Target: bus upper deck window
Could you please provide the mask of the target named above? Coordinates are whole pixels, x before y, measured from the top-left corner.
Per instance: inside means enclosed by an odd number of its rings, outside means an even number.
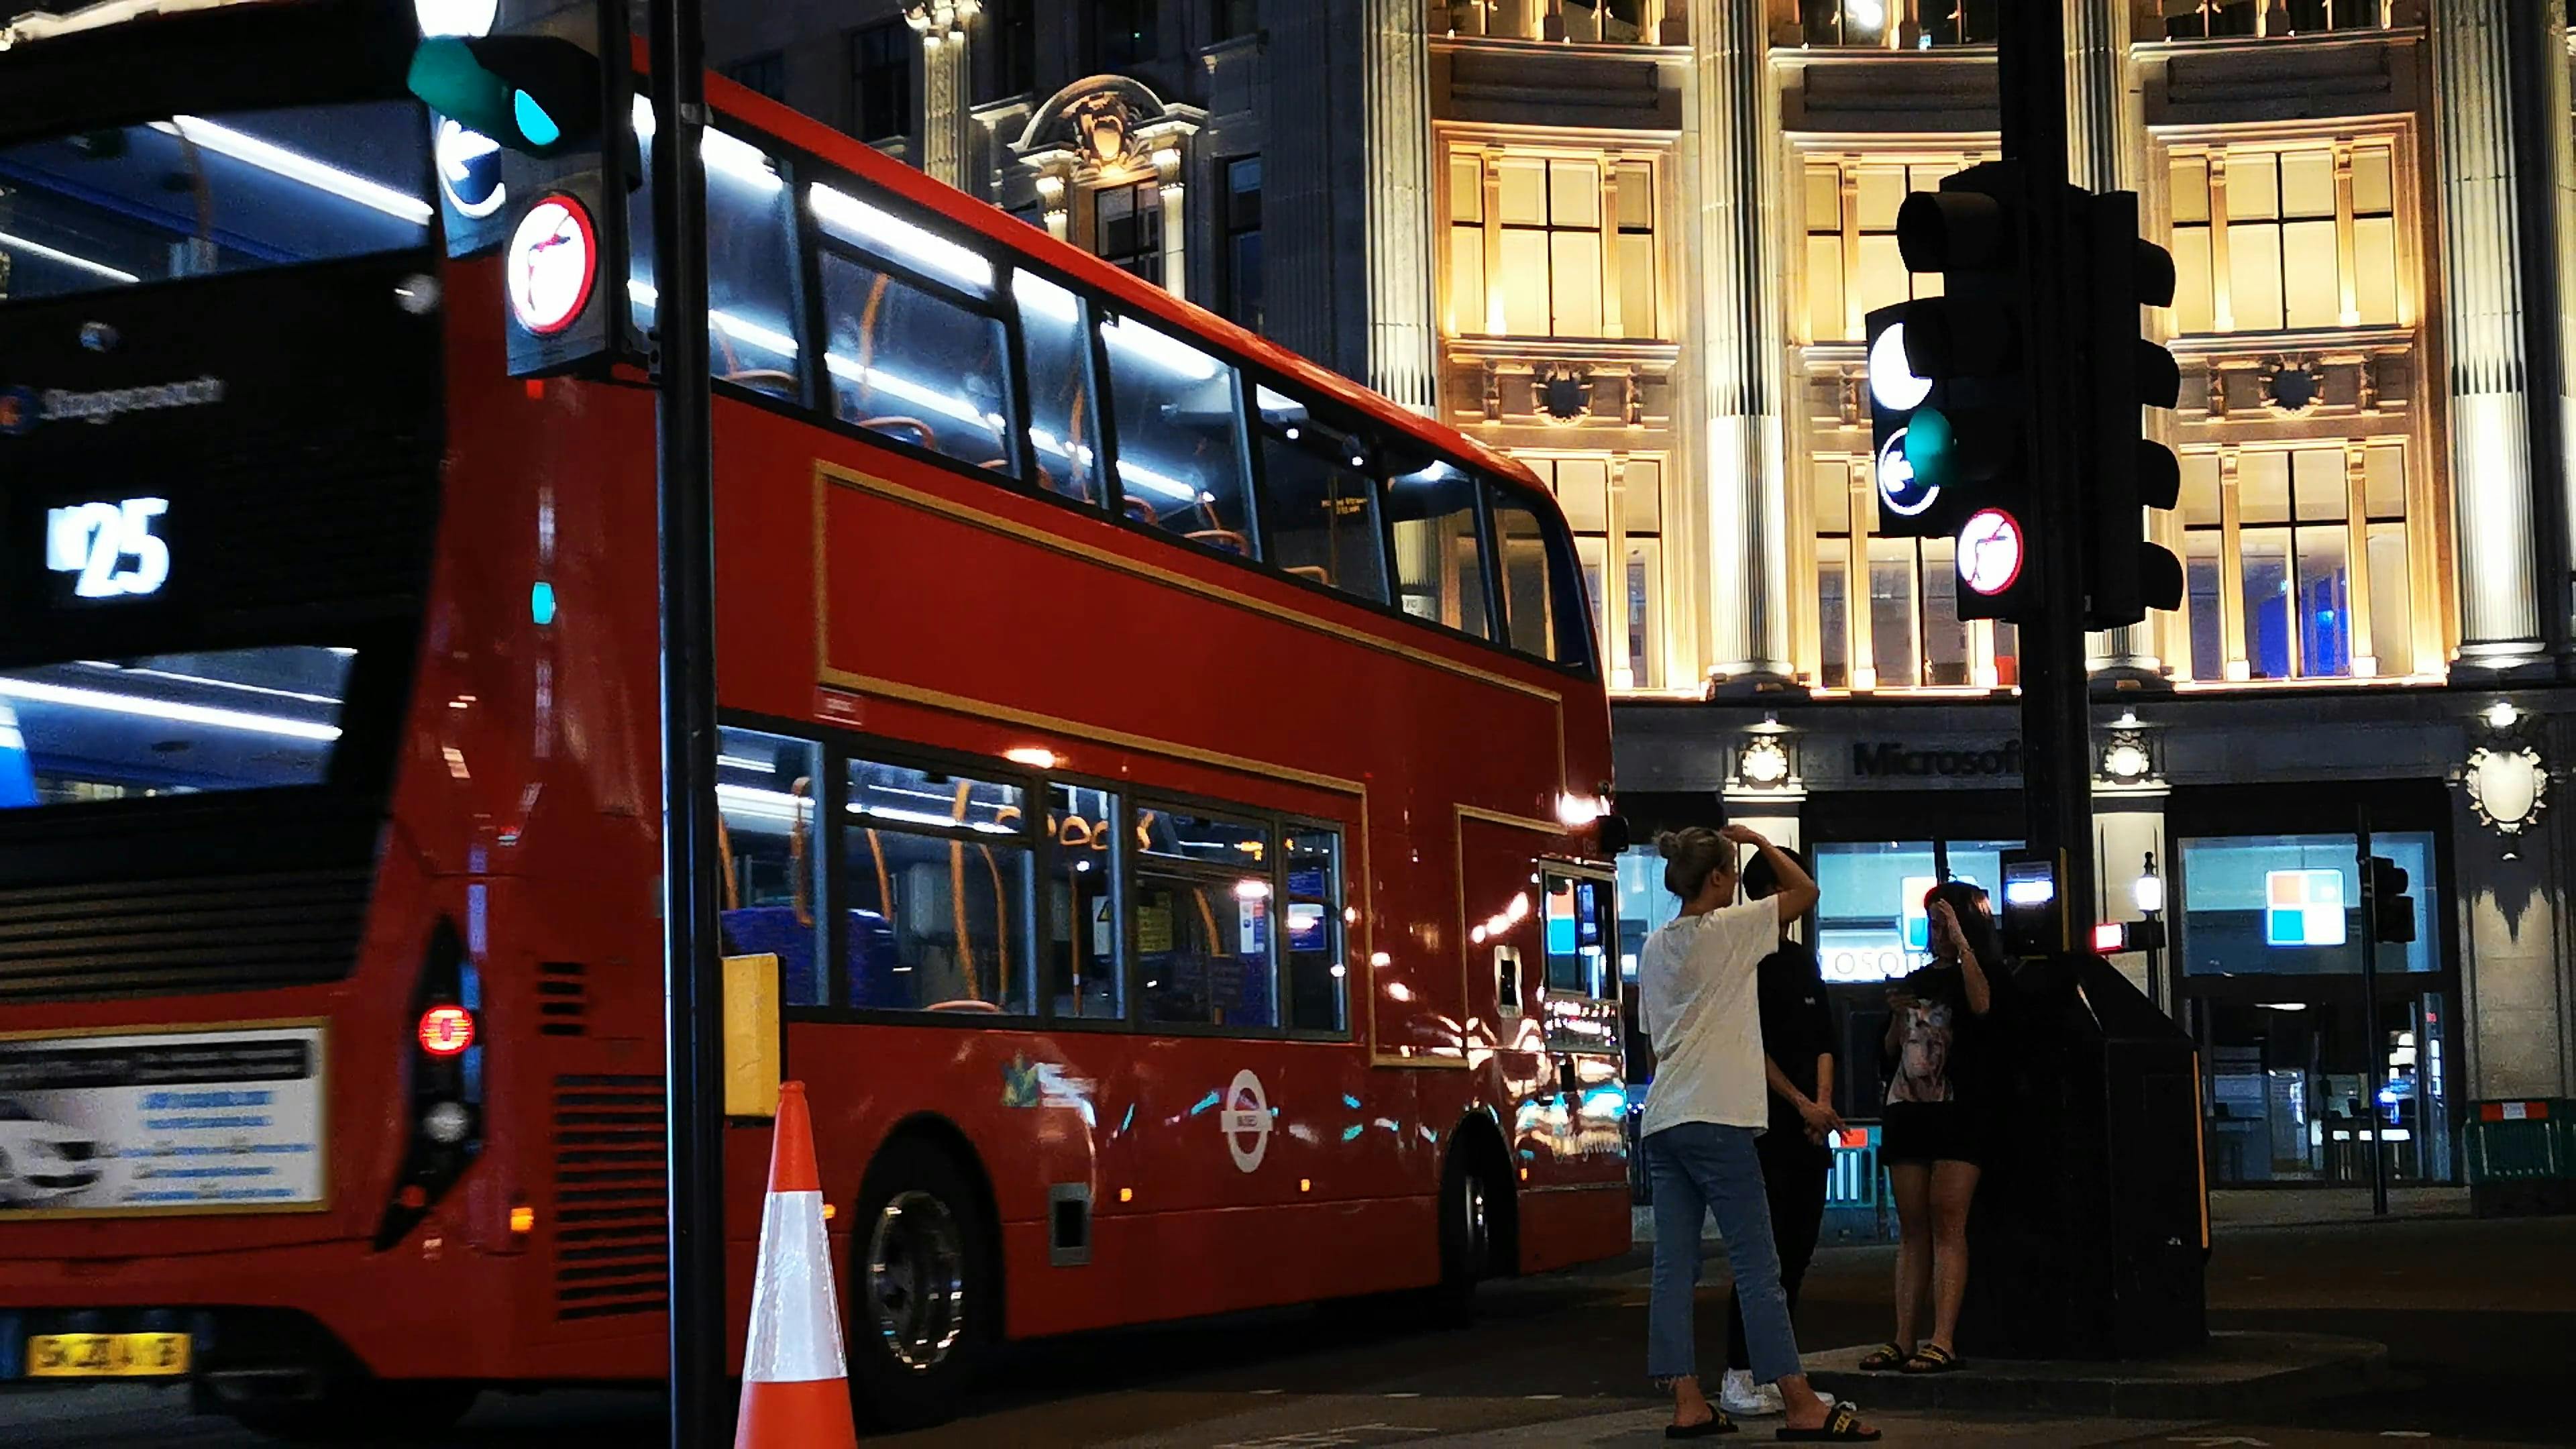
[[[791,193],[776,161],[749,143],[710,127],[700,148],[706,165],[711,374],[717,380],[783,398],[800,395],[802,360],[797,336],[795,229]],[[652,249],[653,213],[649,180],[629,194],[629,235],[632,258],[629,292],[635,323],[644,329],[652,326],[658,305]],[[636,128],[645,177],[650,178],[651,127]],[[639,119],[650,118],[639,97]]]
[[[1385,505],[1392,521],[1399,603],[1408,614],[1481,638],[1489,637],[1484,553],[1478,519],[1478,485],[1470,473],[1435,459],[1427,464],[1398,474],[1389,479]]]
[[[1083,300],[1075,293],[1031,272],[1015,271],[1011,287],[1018,311],[1030,401],[1029,437],[1030,462],[1035,478],[1052,492],[1096,507],[1104,500],[1098,477],[1097,422]]]
[[[1545,526],[1535,504],[1516,493],[1496,487],[1491,500],[1509,638],[1514,648],[1536,658],[1578,663],[1586,654],[1581,595],[1572,578],[1572,563],[1555,532]]]
[[[1246,557],[1257,556],[1250,514],[1237,372],[1233,367],[1158,329],[1121,316],[1103,323],[1115,428],[1116,471],[1127,516],[1213,549]]]
[[[1263,386],[1256,389],[1264,491],[1272,524],[1269,557],[1288,572],[1379,603],[1388,601],[1383,552],[1367,443],[1357,435],[1320,424],[1301,401]]]

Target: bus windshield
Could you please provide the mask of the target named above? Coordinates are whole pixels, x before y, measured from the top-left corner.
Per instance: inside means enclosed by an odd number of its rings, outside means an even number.
[[[76,131],[0,147],[0,301],[61,297],[141,284],[422,248],[430,245],[432,216],[425,113],[409,100],[384,100],[166,118],[142,124]]]

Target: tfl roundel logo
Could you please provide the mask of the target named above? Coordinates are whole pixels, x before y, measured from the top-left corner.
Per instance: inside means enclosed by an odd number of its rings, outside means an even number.
[[[20,386],[0,388],[0,435],[19,436],[33,430],[40,420],[39,399],[34,389]]]

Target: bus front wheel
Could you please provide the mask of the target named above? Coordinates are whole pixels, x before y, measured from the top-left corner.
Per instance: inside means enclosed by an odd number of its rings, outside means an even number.
[[[993,1229],[980,1192],[951,1154],[926,1140],[893,1143],[871,1168],[858,1202],[851,1235],[849,1372],[860,1418],[882,1429],[917,1428],[953,1418],[963,1393],[997,1338],[1002,1304]]]

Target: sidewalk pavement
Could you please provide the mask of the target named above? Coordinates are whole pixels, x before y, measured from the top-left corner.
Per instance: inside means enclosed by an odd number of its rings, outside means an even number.
[[[2189,1427],[2185,1421],[2108,1420],[2042,1416],[1936,1416],[1917,1413],[1877,1413],[1862,1405],[1866,1420],[1884,1432],[1883,1444],[1901,1445],[2029,1446],[2033,1449],[2073,1449],[2137,1441],[2146,1436],[2160,1436]],[[1411,1449],[1624,1449],[1664,1443],[1663,1430],[1673,1417],[1669,1404],[1472,1433],[1400,1440]],[[1738,1444],[1770,1440],[1780,1420],[1742,1421],[1746,1431],[1718,1442]],[[1341,1443],[1394,1442],[1349,1438]]]

